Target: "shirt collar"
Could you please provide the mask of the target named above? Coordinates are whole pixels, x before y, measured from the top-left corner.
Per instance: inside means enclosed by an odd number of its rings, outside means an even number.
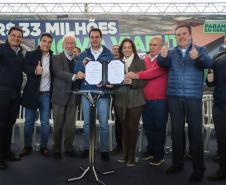
[[[102,45],[99,49],[100,50],[94,51],[92,47],[91,48],[91,53],[96,54],[102,53],[103,49]]]
[[[182,48],[178,47],[178,48],[181,52],[185,51],[186,53],[187,49],[191,46],[191,43],[189,44],[188,45],[186,48]]]
[[[152,62],[159,56],[157,55],[153,56],[153,57],[149,54],[150,61]]]
[[[71,55],[70,55],[66,52],[64,51],[65,56],[68,60],[72,60],[74,58],[73,54]]]
[[[45,54],[43,54],[43,57],[49,57],[50,53],[49,55],[49,52]]]

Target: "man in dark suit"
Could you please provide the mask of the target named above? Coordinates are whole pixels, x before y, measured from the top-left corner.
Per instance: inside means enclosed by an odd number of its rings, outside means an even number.
[[[211,87],[214,87],[213,98],[214,96],[213,103],[214,101],[213,108],[213,119],[218,147],[219,163],[219,170],[214,173],[208,177],[208,180],[213,181],[217,181],[226,180],[226,141],[225,137],[226,131],[226,121],[225,123],[226,117],[226,72],[225,74],[226,68],[226,46],[223,51],[223,49],[213,58],[213,63],[212,67],[213,71],[211,69],[209,72],[207,78],[207,85]]]
[[[73,73],[74,63],[75,62],[73,52],[74,48],[76,44],[74,35],[65,35],[63,38],[63,47],[64,51],[58,55],[54,56],[53,59],[54,81],[52,101],[53,105],[54,128],[53,139],[54,142],[53,147],[53,154],[54,158],[59,159],[62,157],[61,150],[63,130],[64,128],[64,145],[65,155],[72,157],[74,156],[73,147],[74,133],[75,129],[76,109],[78,98],[79,97],[75,95],[70,91],[79,89],[79,79],[83,79],[85,77],[84,73],[80,72],[76,74]]]
[[[22,104],[25,108],[25,125],[24,129],[25,147],[23,148],[22,155],[23,156],[30,154],[32,151],[32,134],[35,122],[36,114],[38,108],[40,113],[41,129],[41,137],[40,152],[43,156],[48,157],[51,155],[47,148],[50,127],[49,125],[49,121],[51,106],[51,97],[53,81],[52,60],[52,51],[50,50],[52,41],[53,40],[52,36],[48,33],[43,33],[40,38],[40,44],[37,49],[26,53],[24,64],[24,71],[27,76],[27,81],[24,90],[22,98]]]
[[[21,160],[19,156],[11,151],[10,146],[11,148],[11,138],[13,125],[15,124],[16,118],[19,110],[21,91],[21,87],[23,79],[22,66],[23,62],[23,58],[22,49],[20,45],[23,37],[23,32],[21,28],[15,26],[10,29],[8,33],[8,37],[5,43],[0,45],[0,170],[3,170],[7,168],[6,160],[15,161]]]

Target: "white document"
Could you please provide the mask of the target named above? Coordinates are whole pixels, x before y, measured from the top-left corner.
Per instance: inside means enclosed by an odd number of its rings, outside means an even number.
[[[89,61],[85,66],[85,75],[86,75],[85,79],[88,84],[93,85],[97,85],[101,83],[102,81],[102,64],[98,61]]]
[[[121,84],[123,82],[124,78],[124,74],[125,70],[124,67],[124,63],[120,60],[112,60],[108,65],[108,80],[109,84]]]

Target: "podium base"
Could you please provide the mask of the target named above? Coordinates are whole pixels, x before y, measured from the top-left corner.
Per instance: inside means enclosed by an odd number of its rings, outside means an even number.
[[[94,165],[90,165],[85,169],[81,167],[80,168],[83,172],[81,175],[81,176],[73,178],[68,179],[67,181],[68,183],[76,181],[81,179],[86,175],[89,170],[91,170],[92,171],[97,182],[102,185],[105,185],[105,183],[98,178],[97,172],[101,174],[102,175],[107,175],[115,173],[115,171],[113,171],[101,172],[100,170],[96,169]]]

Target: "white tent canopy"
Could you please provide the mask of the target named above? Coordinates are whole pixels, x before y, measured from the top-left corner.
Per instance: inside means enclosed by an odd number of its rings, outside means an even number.
[[[39,14],[120,14],[153,15],[192,15],[196,14],[211,15],[217,14],[226,15],[226,3],[222,0],[216,0],[212,1],[208,0],[204,1],[190,0],[191,1],[182,2],[178,0],[173,0],[169,1],[165,0],[137,0],[132,1],[124,0],[122,4],[122,0],[114,0],[106,2],[107,1],[99,0],[94,1],[88,0],[84,1],[80,0],[57,0],[46,2],[46,0],[17,0],[16,2],[12,0],[1,0],[0,5],[0,14]]]
[[[46,3],[46,0],[15,0],[17,1],[13,0],[1,0],[1,3],[42,3]],[[52,0],[52,2],[51,1],[47,3],[50,3],[85,3],[94,3],[94,1],[92,0],[65,0],[62,2],[62,0]],[[182,3],[195,3],[199,2],[208,3],[225,3],[225,0],[189,0]],[[156,0],[124,0],[123,3],[131,3],[129,4],[138,3],[156,3]],[[122,0],[111,0],[107,1],[105,0],[95,0],[95,3],[109,3],[107,4],[116,3],[122,3]],[[181,0],[158,0],[158,3],[181,3]]]

